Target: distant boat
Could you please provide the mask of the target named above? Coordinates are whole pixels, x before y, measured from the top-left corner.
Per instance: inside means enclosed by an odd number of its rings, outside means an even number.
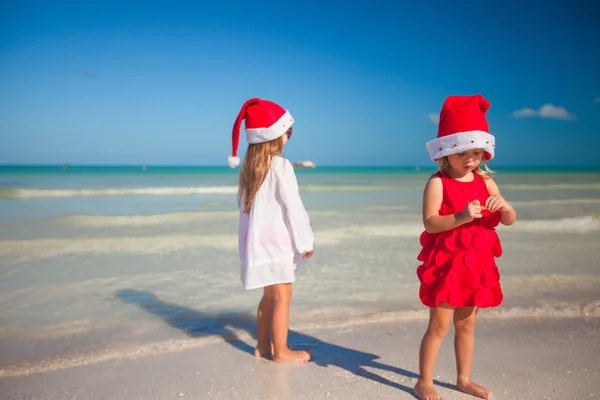
[[[316,164],[313,162],[309,160],[303,160],[293,164],[294,168],[316,168]]]
[[[69,168],[69,164],[63,164],[62,167],[63,170],[67,170]]]
[[[145,171],[147,168],[147,167],[148,166],[144,165],[140,168]]]

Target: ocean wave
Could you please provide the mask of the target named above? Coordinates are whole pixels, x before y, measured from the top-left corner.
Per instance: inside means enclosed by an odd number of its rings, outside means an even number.
[[[221,194],[236,195],[238,190],[238,186],[198,186],[164,187],[157,186],[152,187],[108,188],[36,188],[8,187],[0,188],[0,199],[58,198],[89,197],[143,196],[179,196],[200,195]],[[299,189],[304,192],[375,192],[401,190],[422,190],[422,185],[382,185],[338,184],[321,185],[317,184],[302,184]],[[508,184],[502,185],[502,189],[519,191],[524,190],[600,190],[600,184],[594,183],[582,183],[580,184]],[[571,200],[564,200],[565,204]]]
[[[600,199],[594,198],[574,198],[570,199],[551,199],[541,200],[519,201],[511,201],[511,204],[516,207],[523,207],[532,206],[534,207],[552,205],[562,205],[585,204],[600,204]]]
[[[404,189],[408,189],[419,190],[423,188],[419,187],[388,186],[374,185],[349,185],[337,184],[323,185],[309,184],[307,185],[302,185],[300,188],[301,191],[314,192],[350,191],[353,192],[386,191],[399,190]]]
[[[539,184],[513,184],[508,183],[502,184],[500,186],[502,190],[591,190],[600,190],[600,183],[561,183]]]
[[[89,197],[145,196],[178,196],[195,195],[226,194],[233,195],[237,194],[238,186],[211,186],[161,187],[155,187],[106,188],[34,188],[8,187],[0,188],[0,199],[58,198]],[[416,190],[421,190],[421,187],[382,186],[364,185],[345,185],[341,184],[323,185],[313,185],[309,184],[300,186],[300,190],[304,192],[367,192],[388,191],[405,189]]]
[[[218,194],[237,194],[238,186],[215,186],[211,187],[199,186],[190,186],[188,187],[150,187],[128,188],[73,188],[69,189],[63,188],[4,188],[0,189],[0,198],[10,199],[27,198],[59,198],[82,197],[117,196],[170,196]]]
[[[3,258],[18,262],[29,261],[39,259],[46,259],[61,256],[79,254],[125,254],[146,255],[171,253],[186,249],[203,248],[217,248],[225,250],[233,250],[237,248],[237,236],[233,234],[229,235],[191,235],[182,234],[178,235],[132,236],[123,237],[121,236],[96,238],[85,238],[75,237],[71,238],[16,240],[0,240],[0,254]]]
[[[208,212],[185,211],[163,214],[131,215],[72,215],[56,218],[53,221],[75,226],[86,227],[113,227],[136,226],[147,226],[171,224],[183,224],[211,220],[229,220],[238,218],[239,211],[220,211]]]
[[[206,248],[212,248],[235,251],[238,245],[237,231],[230,234],[183,234],[140,236],[80,237],[59,238],[17,239],[0,240],[0,255],[6,262],[22,262],[78,254],[121,254],[144,255],[164,254],[193,249]],[[397,225],[373,225],[363,226],[355,225],[347,227],[321,230],[315,230],[316,240],[320,246],[335,245],[348,240],[359,239],[367,237],[400,238],[418,238],[422,230],[422,226],[418,224],[401,224]]]
[[[595,215],[591,216],[587,216],[547,220],[518,220],[513,226],[506,226],[500,225],[498,231],[507,230],[520,232],[545,233],[586,233],[600,230],[600,216]]]
[[[55,218],[51,221],[74,226],[99,228],[104,227],[123,227],[127,226],[132,227],[185,224],[206,221],[225,221],[237,220],[239,216],[239,211],[183,211],[174,213],[154,214],[120,215],[100,215],[78,214]],[[309,211],[310,217],[339,216],[338,211],[318,211]]]
[[[92,237],[83,237],[0,240],[0,257],[9,262],[19,262],[50,258],[67,255],[87,253],[98,254],[133,254],[140,255],[163,254],[190,249],[207,248],[215,248],[225,250],[237,250],[237,231],[230,234],[222,235],[177,234],[173,235]],[[315,230],[315,238],[319,246],[336,245],[345,241],[368,238],[417,238],[424,231],[421,223],[401,223],[403,224],[355,225],[339,228]],[[584,217],[568,218],[553,220],[521,220],[510,226],[499,226],[499,231],[505,231],[535,233],[555,233],[578,234],[600,231],[600,216],[585,216]],[[87,223],[94,221],[90,218]],[[159,219],[151,223],[158,223]]]
[[[51,219],[52,222],[81,227],[105,227],[144,226],[184,224],[206,221],[221,221],[237,219],[239,215],[238,211],[181,211],[179,212],[152,214],[134,214],[114,215],[92,214],[74,214]],[[600,199],[564,199],[532,201],[517,201],[511,203],[517,207],[536,207],[548,205],[587,204],[600,204]],[[594,227],[595,217],[572,218],[565,220],[559,220],[559,225],[574,226],[590,225]],[[368,206],[364,208],[371,211],[408,211],[412,207],[399,205],[400,206]],[[525,224],[525,230],[533,225],[537,226],[542,225],[552,228],[556,223],[546,220],[518,220],[517,224]],[[311,217],[342,217],[339,211],[309,210],[308,212]]]

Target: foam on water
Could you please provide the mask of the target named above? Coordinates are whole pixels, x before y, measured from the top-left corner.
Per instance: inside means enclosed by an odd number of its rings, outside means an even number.
[[[600,198],[570,198],[568,199],[547,199],[543,200],[523,201],[512,201],[511,204],[515,207],[538,207],[542,206],[563,205],[586,204],[600,204]]]
[[[6,187],[0,189],[0,199],[54,198],[89,197],[143,196],[180,196],[222,194],[237,194],[238,186],[185,186],[179,187],[157,186],[147,187],[77,188],[40,188]],[[424,186],[420,183],[409,185],[399,183],[391,185],[361,184],[363,185],[335,184],[320,185],[316,184],[301,184],[300,189],[305,192],[371,192],[400,190],[407,191],[422,190]],[[534,190],[552,190],[556,191],[575,190],[600,190],[600,183],[551,183],[549,184],[506,184],[502,186],[503,190],[521,191]]]
[[[81,197],[110,196],[170,196],[193,195],[220,194],[237,194],[238,186],[222,186],[216,187],[196,186],[194,187],[139,187],[135,188],[131,187],[127,188],[85,188],[70,189],[62,188],[58,189],[42,188],[6,188],[0,189],[0,198],[58,198]]]
[[[416,186],[398,186],[366,185],[341,185],[337,184],[331,185],[319,185],[312,184],[308,185],[301,185],[301,191],[314,192],[350,191],[357,192],[388,191],[392,190],[407,189],[415,189]]]
[[[225,194],[236,195],[238,190],[238,186],[221,186],[217,187],[197,186],[191,186],[189,187],[139,187],[117,188],[24,188],[10,187],[0,189],[0,199],[62,198],[83,197],[105,197],[128,196],[179,196]],[[335,184],[331,185],[302,185],[300,189],[307,192],[363,192],[388,191],[402,189],[418,189],[419,187],[380,186],[370,185],[344,185]]]
[[[239,216],[239,211],[217,211],[213,212],[197,211],[188,211],[183,212],[160,214],[134,215],[73,215],[56,218],[52,221],[80,227],[95,227],[93,228],[108,227],[141,226],[164,225],[173,225],[212,221],[237,220]],[[311,211],[309,215],[319,217],[331,215],[340,215],[334,211]]]
[[[557,220],[524,220],[511,226],[506,226],[500,225],[498,228],[499,231],[532,232],[543,233],[579,233],[581,234],[600,230],[600,220],[598,216],[582,216],[582,217],[555,219]]]
[[[164,235],[125,237],[86,238],[44,239],[20,240],[0,240],[0,256],[8,262],[22,262],[83,253],[92,254],[116,254],[157,255],[181,250],[207,247],[230,250],[237,250],[237,235],[203,235],[182,234],[178,235]],[[320,246],[334,245],[346,240],[368,237],[418,237],[422,229],[419,225],[408,226],[382,225],[357,226],[319,231],[314,232]]]
[[[5,257],[8,262],[20,262],[51,258],[59,256],[85,253],[92,254],[132,254],[141,255],[162,254],[185,249],[207,247],[232,250],[237,248],[237,235],[193,235],[183,234],[181,235],[174,235],[139,237],[76,238],[62,239],[5,240],[0,241],[0,257]]]
[[[182,212],[163,214],[137,215],[71,215],[54,219],[55,222],[84,227],[110,227],[133,226],[143,226],[190,223],[214,220],[237,219],[240,214],[236,211],[202,212],[185,211],[187,212]]]
[[[230,220],[238,218],[238,211],[181,211],[181,212],[150,214],[97,215],[83,214],[75,214],[53,218],[53,222],[75,226],[95,228],[108,227],[139,226],[172,225],[221,220]],[[600,199],[590,198],[579,198],[575,199],[554,199],[510,202],[516,208],[528,207],[536,207],[587,204],[591,205],[600,204]],[[403,205],[379,205],[377,206],[364,206],[365,210],[386,212],[408,211],[413,208]],[[340,216],[339,211],[309,210],[309,216],[320,218],[324,216]],[[531,221],[525,220],[519,220],[519,225],[523,223],[531,225]],[[545,220],[541,220],[544,225],[553,225]],[[561,224],[566,221],[560,220]],[[581,219],[585,221],[586,216]]]
[[[600,183],[555,183],[535,184],[531,183],[525,184],[511,184],[507,183],[502,185],[501,188],[503,190],[600,190]]]
[[[233,250],[237,249],[237,234],[218,235],[176,234],[172,235],[95,237],[88,238],[84,237],[20,240],[0,240],[0,256],[7,262],[22,262],[73,254],[134,254],[141,255],[162,254],[187,249],[203,248],[203,247]],[[418,238],[423,231],[422,224],[406,224],[357,225],[334,229],[317,230],[315,233],[316,241],[320,246],[329,246],[338,244],[344,241],[363,239],[370,237],[407,238]],[[586,233],[600,230],[600,219],[594,215],[575,218],[568,218],[557,220],[523,220],[516,224],[508,227],[500,225],[498,231],[550,233]],[[109,221],[119,221],[118,217],[99,217],[100,224]],[[172,214],[167,218],[174,218]],[[182,216],[175,216],[176,220]],[[86,222],[93,221],[93,217]],[[157,222],[148,217],[150,221]]]

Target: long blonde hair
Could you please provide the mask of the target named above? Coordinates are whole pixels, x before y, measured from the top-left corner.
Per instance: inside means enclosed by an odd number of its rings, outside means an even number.
[[[482,156],[481,162],[473,172],[479,176],[484,179],[489,179],[493,178],[495,172],[490,169],[487,165],[485,157],[485,152]],[[448,175],[452,168],[447,156],[438,160],[438,169],[442,172]]]
[[[284,144],[282,137],[270,141],[256,144],[249,144],[242,166],[239,179],[238,200],[238,206],[241,206],[241,200],[244,199],[244,212],[249,213],[257,192],[264,181],[270,169],[274,154],[282,152]]]

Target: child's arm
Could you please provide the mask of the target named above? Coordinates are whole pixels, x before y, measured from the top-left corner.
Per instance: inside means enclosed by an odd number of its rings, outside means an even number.
[[[489,197],[486,201],[485,207],[491,212],[500,211],[500,222],[504,225],[512,225],[516,221],[517,215],[515,210],[501,195],[498,187],[496,183],[491,179],[486,179],[486,183],[488,190]]]
[[[425,230],[430,233],[438,233],[450,230],[456,227],[469,222],[476,218],[481,218],[481,207],[478,200],[473,201],[467,205],[463,211],[452,215],[440,216],[439,213],[443,198],[443,185],[441,179],[436,176],[432,176],[427,183],[423,195],[423,207],[422,211]]]
[[[292,165],[287,159],[283,159],[282,167],[278,175],[278,192],[286,211],[296,250],[300,254],[307,255],[309,258],[314,248],[314,235],[311,228],[309,217],[306,211],[300,196],[298,182]]]

